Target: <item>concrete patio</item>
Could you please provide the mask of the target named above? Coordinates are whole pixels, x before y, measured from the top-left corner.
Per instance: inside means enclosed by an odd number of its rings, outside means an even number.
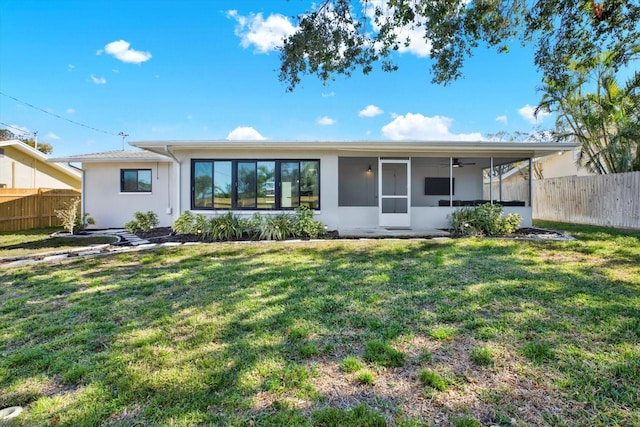
[[[396,228],[390,227],[386,228],[382,227],[372,227],[370,228],[349,228],[339,229],[338,232],[339,236],[343,238],[438,238],[449,237],[450,233],[444,230],[429,228]]]

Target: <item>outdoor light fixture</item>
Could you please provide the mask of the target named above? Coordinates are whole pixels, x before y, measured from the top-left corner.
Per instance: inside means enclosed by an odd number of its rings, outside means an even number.
[[[370,163],[366,172],[368,173],[372,173],[373,171]]]

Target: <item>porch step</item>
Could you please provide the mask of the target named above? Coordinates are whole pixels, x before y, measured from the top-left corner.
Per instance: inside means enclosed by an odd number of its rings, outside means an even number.
[[[450,236],[449,232],[443,230],[427,228],[391,228],[373,227],[371,228],[357,228],[339,229],[338,233],[340,237],[349,238],[423,238],[446,237]]]

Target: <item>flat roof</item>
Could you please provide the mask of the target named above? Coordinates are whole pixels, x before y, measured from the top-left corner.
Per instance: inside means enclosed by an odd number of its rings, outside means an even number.
[[[391,141],[383,140],[339,141],[308,140],[304,141],[286,140],[158,140],[154,141],[131,141],[129,145],[158,153],[166,152],[166,150],[203,149],[271,150],[276,151],[291,150],[316,151],[357,152],[366,152],[389,153],[393,152],[422,153],[454,155],[470,154],[499,155],[512,154],[527,155],[535,157],[576,148],[579,143],[532,142],[461,141]]]

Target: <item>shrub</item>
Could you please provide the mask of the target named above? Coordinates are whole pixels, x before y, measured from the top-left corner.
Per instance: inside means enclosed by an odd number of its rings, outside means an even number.
[[[172,225],[172,229],[177,233],[182,234],[196,234],[197,229],[195,225],[195,218],[194,214],[190,211],[185,211],[176,219]]]
[[[449,217],[449,228],[454,235],[469,236],[480,235],[479,230],[475,227],[474,210],[468,207],[463,207],[452,212]]]
[[[449,225],[450,229],[454,235],[468,236],[483,235],[493,236],[509,234],[513,233],[520,227],[521,219],[520,215],[515,213],[508,214],[506,217],[502,217],[503,209],[501,205],[497,204],[486,203],[475,207],[465,207],[455,210],[449,217]]]
[[[87,212],[80,216],[80,209],[81,198],[76,198],[64,205],[63,209],[55,210],[55,214],[61,221],[63,228],[71,234],[74,234],[85,229],[87,224],[94,224],[94,221]]]
[[[294,220],[294,235],[298,237],[309,238],[313,239],[317,238],[325,233],[325,228],[323,223],[314,219],[314,211],[306,206],[300,206],[296,208]]]
[[[242,225],[238,216],[233,215],[231,212],[228,212],[221,216],[215,217],[210,220],[210,228],[211,238],[215,240],[233,240],[241,238],[244,232]]]
[[[138,211],[134,213],[134,219],[126,223],[125,223],[124,227],[131,233],[135,233],[139,231],[144,232],[149,232],[152,228],[156,227],[159,223],[158,217],[156,213],[152,211],[148,211],[145,213]]]
[[[266,216],[260,226],[259,239],[264,240],[283,240],[293,235],[294,230],[293,227],[294,224],[291,216],[286,214],[280,214],[273,216]]]

